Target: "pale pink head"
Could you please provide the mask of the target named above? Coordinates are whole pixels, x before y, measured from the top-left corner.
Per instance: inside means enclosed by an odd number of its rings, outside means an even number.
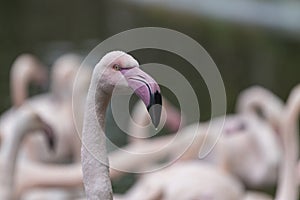
[[[160,89],[156,81],[150,76],[139,68],[139,63],[130,55],[124,52],[120,51],[113,51],[108,53],[102,58],[98,64],[102,67],[100,86],[104,91],[104,92],[111,93],[113,89],[116,85],[121,86],[129,87],[134,90],[137,96],[143,101],[147,108],[153,123],[156,128],[160,121],[162,100],[161,98]],[[123,79],[125,81],[119,81]]]

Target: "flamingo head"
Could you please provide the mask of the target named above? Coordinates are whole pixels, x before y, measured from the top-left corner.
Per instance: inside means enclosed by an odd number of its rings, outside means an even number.
[[[131,88],[138,97],[143,101],[146,106],[151,118],[153,124],[156,128],[160,121],[161,113],[162,99],[159,86],[155,80],[149,75],[143,71],[139,67],[139,63],[130,55],[124,52],[120,51],[113,51],[108,53],[102,58],[98,64],[102,66],[101,77],[101,81],[99,81],[100,86],[103,91],[110,94],[116,85],[119,88]]]

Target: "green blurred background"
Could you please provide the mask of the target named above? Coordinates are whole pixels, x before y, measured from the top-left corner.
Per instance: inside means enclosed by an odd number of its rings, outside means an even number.
[[[9,68],[18,54],[27,52],[35,54],[50,66],[57,57],[63,53],[72,51],[84,55],[100,42],[106,38],[122,31],[137,27],[154,26],[170,28],[186,34],[199,42],[209,53],[217,65],[224,79],[228,100],[228,110],[233,111],[236,97],[241,90],[251,85],[258,84],[266,87],[285,99],[293,86],[299,82],[300,62],[300,34],[295,33],[292,35],[287,32],[268,29],[260,26],[237,23],[233,23],[215,18],[203,17],[193,13],[169,9],[159,6],[145,6],[137,5],[133,2],[121,1],[96,1],[90,0],[60,1],[56,0],[48,1],[40,1],[34,0],[22,1],[2,1],[0,8],[0,64],[1,68],[0,87],[1,100],[0,111],[4,111],[10,106],[9,87]],[[182,69],[186,63],[175,56],[167,53],[154,50],[146,50],[142,52],[132,52],[143,63],[155,61]],[[209,98],[201,98],[200,104],[202,119],[207,119],[209,115]],[[207,95],[206,86],[202,82],[197,85],[200,97]],[[196,77],[188,77],[192,82]]]

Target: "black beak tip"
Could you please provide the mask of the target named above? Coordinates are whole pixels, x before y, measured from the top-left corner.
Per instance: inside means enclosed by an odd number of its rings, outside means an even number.
[[[147,107],[149,113],[153,124],[155,127],[156,128],[157,128],[160,122],[162,106],[162,99],[161,95],[157,90],[155,93],[150,95],[151,96],[150,103]]]

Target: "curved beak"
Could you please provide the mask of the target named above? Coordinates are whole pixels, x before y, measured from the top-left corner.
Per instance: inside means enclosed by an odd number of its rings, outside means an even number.
[[[54,151],[55,147],[55,135],[53,130],[47,123],[43,123],[43,130],[47,139],[49,148],[50,150]]]
[[[128,82],[128,86],[133,89],[137,96],[143,101],[146,106],[151,118],[153,124],[156,128],[159,125],[161,114],[162,99],[159,86],[155,80],[150,76],[139,68],[137,67],[133,67],[135,68],[122,69],[121,72],[124,76]]]

